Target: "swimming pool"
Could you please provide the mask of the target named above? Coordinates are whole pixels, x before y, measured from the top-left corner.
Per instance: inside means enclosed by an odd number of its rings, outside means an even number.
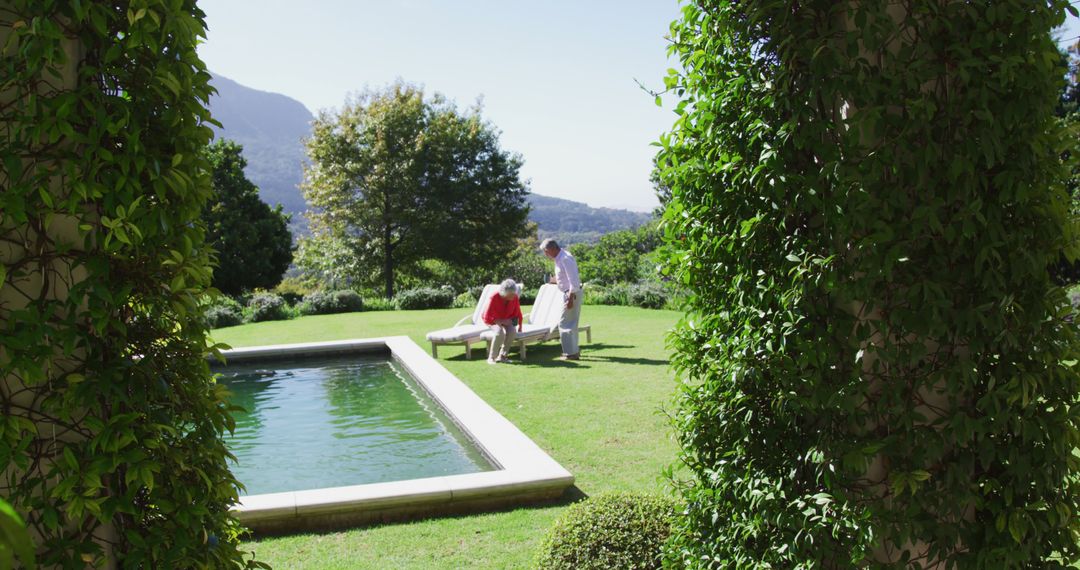
[[[235,414],[237,429],[227,442],[238,460],[233,470],[247,489],[234,509],[242,523],[258,533],[275,533],[314,530],[435,515],[479,511],[559,498],[575,478],[512,424],[406,336],[233,349],[222,352],[229,365],[212,367],[234,394],[233,401],[249,411]]]
[[[261,364],[239,364],[223,370],[220,380],[233,394],[230,402],[247,410],[233,413],[237,430],[225,441],[237,459],[231,469],[246,488],[246,495],[383,482],[488,471],[495,467],[435,401],[388,355],[360,355],[352,356],[316,357]]]

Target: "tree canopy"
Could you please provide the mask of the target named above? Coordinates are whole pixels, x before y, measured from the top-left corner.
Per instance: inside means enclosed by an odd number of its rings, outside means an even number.
[[[527,234],[527,186],[520,178],[521,157],[500,148],[497,129],[482,118],[479,105],[462,111],[441,95],[426,96],[420,87],[398,82],[382,90],[365,92],[345,104],[338,112],[323,112],[316,120],[307,147],[310,164],[305,171],[303,189],[311,209],[308,213],[312,236],[302,241],[301,266],[370,285],[381,284],[387,297],[392,297],[398,275],[415,271],[424,260],[437,260],[461,268],[490,268],[498,265],[515,246],[515,240]]]
[[[207,154],[211,168],[211,180],[214,193],[204,208],[202,216],[207,228],[207,241],[216,250],[217,262],[213,277],[213,286],[225,293],[234,295],[256,288],[273,288],[279,283],[292,261],[292,237],[288,227],[289,216],[284,213],[280,204],[272,208],[260,199],[258,188],[244,175],[246,162],[241,145],[229,140],[217,140],[207,148]]]

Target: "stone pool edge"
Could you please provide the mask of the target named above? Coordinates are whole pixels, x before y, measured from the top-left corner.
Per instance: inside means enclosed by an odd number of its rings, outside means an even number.
[[[516,506],[559,498],[574,482],[574,477],[522,432],[407,336],[389,337],[239,348],[222,351],[228,362],[320,355],[383,352],[387,351],[402,365],[494,464],[496,471],[389,482],[245,496],[233,509],[241,523],[259,534],[276,534],[309,530],[319,530],[440,515],[458,514]]]

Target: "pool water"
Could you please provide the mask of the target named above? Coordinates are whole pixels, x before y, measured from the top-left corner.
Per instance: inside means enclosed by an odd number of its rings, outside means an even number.
[[[383,482],[488,471],[495,467],[399,364],[386,356],[354,356],[236,364],[214,370],[222,375],[219,379],[232,393],[231,403],[246,410],[235,412],[236,430],[225,439],[237,462],[231,468],[249,495]]]

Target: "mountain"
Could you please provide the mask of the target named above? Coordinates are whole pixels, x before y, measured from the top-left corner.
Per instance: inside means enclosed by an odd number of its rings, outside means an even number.
[[[260,188],[260,197],[269,204],[282,204],[286,212],[293,214],[293,231],[305,232],[306,225],[301,214],[307,207],[299,187],[302,177],[302,163],[305,157],[302,139],[308,136],[314,116],[301,102],[283,95],[249,88],[215,73],[211,82],[218,92],[209,102],[213,117],[222,124],[222,129],[215,128],[215,136],[231,139],[242,145],[248,163],[245,173]],[[528,198],[532,208],[530,219],[538,224],[541,237],[553,237],[563,243],[591,242],[608,232],[636,227],[648,221],[649,214],[610,208],[594,208],[580,202],[532,194]]]
[[[281,94],[259,91],[242,85],[220,75],[214,75],[211,83],[219,92],[209,100],[212,116],[223,125],[221,129],[215,128],[215,136],[231,139],[242,145],[247,162],[246,175],[260,188],[260,197],[270,205],[281,203],[287,213],[304,212],[306,205],[298,186],[302,178],[301,163],[304,157],[302,139],[309,136],[313,115],[302,103]]]
[[[530,194],[528,198],[531,208],[530,219],[538,224],[541,238],[554,237],[558,242],[568,244],[583,242],[594,242],[603,234],[619,230],[637,227],[649,221],[651,214],[611,208],[594,208],[580,202],[534,194]]]

